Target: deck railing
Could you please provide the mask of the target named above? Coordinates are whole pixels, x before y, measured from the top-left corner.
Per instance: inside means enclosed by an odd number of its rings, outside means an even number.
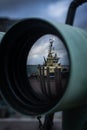
[[[49,67],[45,68],[44,66],[39,66],[39,76],[41,88],[43,94],[51,98],[53,98],[55,94],[56,97],[59,93],[60,92],[61,94],[62,88],[62,81],[61,72],[61,68],[55,68],[54,71],[54,75],[52,76],[50,75],[50,71]],[[45,74],[46,72],[46,76]]]

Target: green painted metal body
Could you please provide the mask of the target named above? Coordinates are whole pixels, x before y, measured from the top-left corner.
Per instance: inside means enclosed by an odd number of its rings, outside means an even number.
[[[83,105],[83,106],[73,108],[72,110],[72,108],[67,110],[63,111],[63,115],[62,118],[63,116],[62,121],[62,130],[87,130],[87,105]]]
[[[52,111],[56,111],[63,110],[67,108],[72,108],[76,106],[82,105],[83,104],[87,104],[87,59],[86,61],[87,55],[87,32],[86,32],[81,29],[77,28],[67,25],[58,24],[54,24],[54,25],[58,30],[63,37],[64,40],[69,52],[70,60],[70,66],[71,64],[70,71],[70,75],[68,84],[64,94],[60,101],[56,105],[52,110]]]
[[[64,26],[64,27],[60,25],[61,26],[55,26],[57,27],[59,31],[62,35],[65,41],[65,43],[68,49],[70,58],[71,65],[70,70],[70,75],[68,85],[64,94],[60,101],[55,107],[52,111],[56,111],[63,110],[63,117],[62,122],[63,120],[62,126],[62,130],[85,130],[87,126],[87,91],[87,81],[86,83],[87,77],[87,68],[86,70],[87,64],[86,56],[87,54],[87,32],[84,32],[84,31],[74,27],[68,26]]]
[[[34,19],[33,21],[42,23],[41,26],[46,26],[50,27],[46,29],[52,28],[51,25],[53,26],[53,30],[55,28],[58,32],[59,35],[61,35],[65,45],[67,48],[69,54],[70,60],[70,74],[68,83],[66,87],[66,89],[62,97],[61,98],[53,108],[46,112],[48,113],[58,111],[64,110],[68,108],[71,108],[76,107],[80,105],[87,104],[87,59],[86,61],[87,55],[87,32],[84,31],[84,30],[70,26],[71,25],[67,25],[56,23],[50,22],[50,23],[46,21],[38,19]],[[4,34],[5,33],[1,33],[0,35],[1,39],[2,37]],[[38,30],[37,29],[37,34],[41,36],[42,35],[38,34]],[[29,21],[32,21],[32,19],[29,19]],[[32,30],[32,34],[34,35],[34,33]],[[25,26],[24,24],[23,28],[23,30]],[[14,40],[15,36],[15,34],[13,38]],[[41,28],[40,30],[42,31]],[[16,33],[15,31],[14,33]],[[51,31],[50,33],[52,33]],[[44,114],[43,112],[42,114]],[[30,25],[29,26],[30,28]],[[35,32],[35,29],[34,30]],[[16,36],[17,38],[17,35]]]
[[[0,43],[5,33],[4,32],[0,32]]]
[[[54,112],[56,111],[63,110],[63,117],[62,130],[85,130],[85,129],[87,126],[87,90],[87,59],[86,61],[87,53],[87,32],[84,31],[78,28],[73,27],[68,25],[57,25],[56,23],[55,27],[56,26],[58,30],[62,35],[64,39],[64,40],[69,52],[70,60],[71,63],[69,64],[71,65],[70,70],[70,75],[68,84],[64,94],[60,101],[56,104],[56,106],[49,112]]]
[[[61,35],[65,45],[67,48],[69,54],[70,60],[70,74],[68,83],[66,87],[66,89],[63,95],[60,100],[56,103],[56,105],[45,113],[41,113],[44,114],[52,113],[58,111],[64,111],[64,115],[63,130],[80,130],[80,128],[83,129],[83,126],[86,120],[86,116],[84,115],[87,115],[86,106],[85,106],[87,103],[87,59],[86,61],[87,55],[87,32],[84,31],[78,28],[73,27],[68,25],[58,24],[53,23],[49,24],[49,29],[50,27],[51,29],[50,24],[51,25],[59,32],[57,33]],[[48,25],[48,22],[41,21],[43,26],[45,26],[44,24]],[[5,33],[0,33],[0,40],[1,40],[4,34]],[[79,123],[82,123],[81,127],[79,127]],[[71,124],[71,126],[67,124],[70,122]],[[20,106],[22,104],[16,104]],[[69,121],[71,120],[72,118],[74,121]],[[32,33],[34,36],[33,32],[32,30]],[[76,121],[77,119],[78,121],[77,123]],[[76,120],[73,119],[77,118],[76,119]],[[38,29],[37,32],[38,34]],[[8,99],[10,99],[9,97]],[[14,105],[13,103],[12,105]],[[10,95],[9,96],[10,98]]]

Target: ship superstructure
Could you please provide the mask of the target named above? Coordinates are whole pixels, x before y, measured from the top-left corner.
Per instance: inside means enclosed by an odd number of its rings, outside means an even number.
[[[49,68],[49,74],[50,76],[54,76],[55,68],[61,68],[61,64],[58,64],[59,58],[57,55],[58,54],[53,51],[55,51],[53,46],[54,40],[53,39],[49,39],[49,46],[47,58],[44,57],[44,64],[43,62],[44,70],[44,75],[47,76],[47,68]]]

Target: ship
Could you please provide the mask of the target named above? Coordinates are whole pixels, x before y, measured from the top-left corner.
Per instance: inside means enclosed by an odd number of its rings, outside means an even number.
[[[47,76],[48,74],[48,69],[49,71],[49,75],[50,77],[54,77],[55,73],[55,69],[58,68],[62,69],[61,64],[62,63],[58,63],[59,59],[60,59],[57,54],[56,52],[55,54],[55,50],[53,46],[54,42],[54,40],[53,39],[49,39],[49,44],[47,57],[45,57],[47,58],[43,57],[44,61],[42,66],[38,68],[40,68],[40,73],[43,73],[44,76]]]

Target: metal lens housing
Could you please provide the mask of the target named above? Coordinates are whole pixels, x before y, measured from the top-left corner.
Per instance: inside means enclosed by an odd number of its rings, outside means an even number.
[[[0,52],[0,62],[1,60],[0,69],[0,90],[3,96],[10,106],[11,106],[16,110],[24,114],[32,116],[35,116],[47,113],[63,110],[83,104],[87,103],[86,99],[87,97],[87,84],[86,80],[87,74],[85,70],[86,70],[87,64],[86,60],[85,60],[87,56],[87,33],[80,29],[75,28],[70,26],[56,23],[50,23],[44,20],[39,19],[35,19],[31,18],[33,19],[26,19],[16,24],[9,30],[8,31],[2,39],[1,41]],[[39,39],[46,35],[55,36],[61,40],[64,46],[67,53],[69,64],[69,69],[68,74],[67,81],[63,88],[60,87],[59,82],[61,85],[59,78],[59,77],[64,76],[65,69],[61,72],[59,66],[55,72],[55,76],[52,78],[49,73],[50,73],[51,65],[47,64],[49,63],[50,56],[53,56],[51,52],[52,42],[52,38],[51,38],[48,56],[47,55],[44,59],[45,61],[44,66],[40,65],[37,67],[39,67],[39,71],[38,75],[39,79],[38,82],[42,88],[40,93],[34,89],[35,85],[32,85],[33,81],[34,80],[38,80],[33,77],[27,75],[31,75],[30,70],[28,74],[27,64],[28,54],[31,52],[32,48],[38,39]],[[55,84],[54,87],[59,90],[54,94],[50,88],[49,86],[51,86],[55,79],[56,86]],[[46,76],[44,73],[45,67],[46,69]],[[82,43],[82,41],[84,43],[84,47]],[[56,57],[57,59],[57,55],[53,55]],[[43,44],[42,48],[44,46],[44,42]],[[53,61],[52,59],[51,57],[51,61]],[[29,59],[30,61],[30,56]],[[65,75],[66,77],[66,72]]]

